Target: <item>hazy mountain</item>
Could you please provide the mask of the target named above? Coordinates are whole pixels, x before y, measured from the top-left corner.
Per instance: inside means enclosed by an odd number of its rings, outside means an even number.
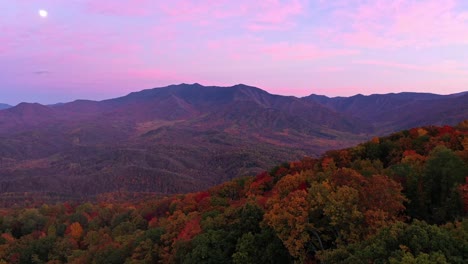
[[[401,93],[395,94],[391,94],[357,95],[349,97],[337,97],[331,98],[321,95],[311,95],[303,99],[318,103],[344,115],[348,115],[354,118],[362,119],[372,126],[379,134],[386,133],[417,126],[432,125],[455,124],[464,119],[468,118],[468,93],[461,93],[449,95],[440,95],[425,93]]]
[[[331,98],[313,95],[305,98],[274,95],[260,89],[244,85],[229,87],[206,87],[199,84],[182,84],[131,93],[122,97],[101,101],[78,100],[73,102],[46,106],[38,104],[23,103],[0,112],[0,192],[51,192],[77,196],[124,190],[135,192],[154,192],[169,193],[193,191],[220,183],[237,176],[254,174],[285,160],[294,160],[306,155],[313,156],[328,150],[352,145],[384,132],[421,124],[442,123],[453,124],[467,117],[467,95],[449,96],[409,93],[366,96],[359,95],[347,98]]]
[[[0,103],[0,110],[6,109],[12,107],[11,105],[5,104]]]

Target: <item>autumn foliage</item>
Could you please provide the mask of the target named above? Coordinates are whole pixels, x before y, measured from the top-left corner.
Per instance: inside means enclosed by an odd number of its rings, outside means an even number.
[[[0,211],[0,263],[320,263],[424,263],[428,258],[443,263],[464,263],[468,246],[468,222],[466,218],[468,211],[468,130],[445,126],[418,128],[400,132],[346,149],[327,152],[320,158],[285,163],[254,177],[241,177],[201,192],[153,198],[147,197],[141,201],[124,203],[105,201],[94,203],[66,203],[40,206],[36,208],[8,208]]]

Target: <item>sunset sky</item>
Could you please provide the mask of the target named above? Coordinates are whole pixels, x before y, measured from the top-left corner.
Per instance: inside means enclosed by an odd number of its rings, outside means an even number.
[[[120,96],[133,91],[181,83],[200,83],[204,85],[229,86],[240,83],[256,86],[275,94],[302,96],[313,93],[333,96],[410,91],[446,94],[468,90],[468,1],[464,0],[283,0],[192,0],[0,0],[0,103],[16,104],[22,101],[46,103],[66,102],[76,99],[102,99]],[[39,16],[40,9],[48,11],[48,17]]]

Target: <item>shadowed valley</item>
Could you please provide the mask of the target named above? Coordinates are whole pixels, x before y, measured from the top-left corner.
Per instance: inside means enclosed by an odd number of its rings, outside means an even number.
[[[47,105],[24,103],[0,111],[0,191],[4,196],[15,197],[14,193],[31,193],[83,198],[116,191],[166,193],[175,193],[195,191],[218,184],[239,176],[254,175],[274,165],[287,160],[296,160],[305,156],[315,156],[327,150],[351,146],[375,136],[415,126],[434,124],[455,124],[468,116],[468,94],[443,95],[409,93],[331,98],[314,95],[302,98],[274,95],[257,88],[244,85],[229,87],[213,87],[196,84],[182,84],[136,92],[119,98],[101,101],[79,100],[65,104]]]

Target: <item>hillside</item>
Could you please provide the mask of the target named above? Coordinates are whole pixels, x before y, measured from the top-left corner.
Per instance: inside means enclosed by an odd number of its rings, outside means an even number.
[[[241,85],[225,88],[183,84],[133,93],[123,97],[97,102],[81,100],[64,104],[47,106],[24,103],[0,112],[0,193],[46,192],[61,193],[66,196],[89,197],[102,193],[117,191],[174,193],[194,191],[212,186],[241,175],[255,174],[263,169],[281,161],[319,153],[331,146],[347,145],[364,137],[346,131],[358,133],[365,131],[365,125],[352,121],[317,104],[304,103],[298,98],[273,95],[257,88]],[[307,144],[303,143],[305,138],[309,139]]]
[[[103,193],[119,191],[168,194],[190,192],[210,187],[242,175],[253,175],[282,161],[298,159],[305,156],[316,156],[327,150],[347,147],[388,131],[407,128],[417,124],[454,124],[466,118],[468,102],[463,94],[444,96],[425,94],[408,94],[371,96],[346,107],[349,103],[332,104],[327,102],[334,99],[316,100],[271,94],[258,88],[245,85],[226,87],[203,86],[199,84],[181,84],[135,92],[122,97],[101,101],[78,100],[73,102],[53,105],[23,103],[0,112],[0,191],[4,196],[15,197],[20,194],[47,196],[81,199],[89,199]]]
[[[6,104],[0,103],[0,110],[6,109],[12,107],[10,105]]]
[[[379,134],[392,132],[413,127],[428,125],[434,125],[455,124],[468,116],[468,93],[463,93],[448,95],[440,95],[424,93],[400,93],[396,94],[375,94],[367,96],[361,95],[357,95],[349,97],[337,97],[331,98],[313,94],[303,99],[316,102],[333,110],[339,113],[363,120],[374,127]],[[429,111],[432,114],[428,115]]]
[[[0,259],[8,263],[46,262],[51,263],[296,263],[430,263],[464,263],[468,257],[468,141],[468,120],[457,127],[422,127],[402,131],[345,149],[329,151],[320,157],[285,163],[254,177],[241,177],[201,192],[157,198],[145,198],[139,202],[114,203],[120,192],[103,198],[101,203],[43,205],[37,208],[4,209],[0,217]]]

